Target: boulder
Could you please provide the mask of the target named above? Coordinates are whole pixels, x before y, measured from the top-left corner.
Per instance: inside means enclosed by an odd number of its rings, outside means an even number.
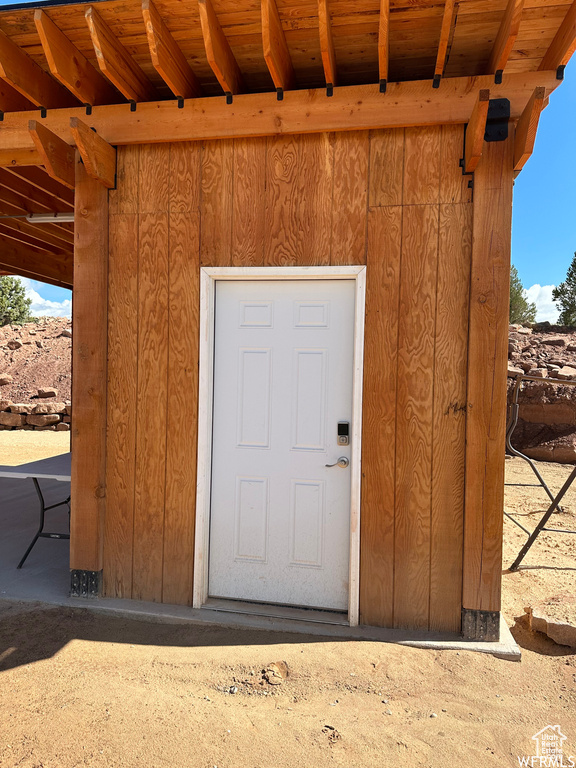
[[[31,412],[34,414],[55,414],[57,413],[62,414],[66,414],[66,407],[65,403],[61,402],[53,402],[55,403],[50,403],[33,406],[33,410]]]
[[[12,404],[8,409],[13,413],[28,414],[33,413],[34,405],[30,404],[25,404],[19,403],[21,404]]]
[[[12,350],[16,350],[22,347],[23,345],[21,340],[16,339],[12,339],[7,342],[7,344],[8,348]]]
[[[38,427],[43,427],[53,425],[60,422],[60,417],[56,414],[40,414],[36,415],[32,414],[25,417],[28,424]]]
[[[564,380],[576,380],[576,368],[564,365],[557,373],[557,378]]]
[[[528,615],[531,630],[541,632],[558,644],[576,648],[576,595],[564,595],[551,598],[540,604],[526,607],[525,610]]]
[[[510,377],[514,377],[518,375],[523,375],[525,371],[521,368],[515,366],[510,363],[508,363],[508,376]]]
[[[37,394],[38,398],[49,398],[56,397],[58,393],[57,389],[50,387],[46,388],[38,389]]]
[[[68,423],[61,422],[56,425],[56,431],[69,431],[70,429],[70,424]]]
[[[564,336],[546,336],[542,338],[541,343],[547,346],[562,347],[566,347],[567,341]]]
[[[68,329],[63,329],[60,335],[62,337],[72,338],[72,331]]]
[[[25,415],[8,412],[0,412],[0,424],[6,427],[19,427],[24,425],[26,420],[26,416]]]

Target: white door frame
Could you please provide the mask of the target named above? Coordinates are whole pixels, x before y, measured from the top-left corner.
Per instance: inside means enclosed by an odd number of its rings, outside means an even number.
[[[351,438],[350,568],[348,620],[351,627],[359,623],[360,514],[363,360],[366,276],[366,266],[344,266],[340,267],[228,267],[202,268],[200,279],[200,336],[199,359],[198,444],[193,600],[193,608],[201,608],[208,598],[208,567],[211,489],[213,405],[215,290],[217,280],[253,281],[258,280],[318,280],[351,279],[355,281],[355,316],[354,329],[353,396]]]

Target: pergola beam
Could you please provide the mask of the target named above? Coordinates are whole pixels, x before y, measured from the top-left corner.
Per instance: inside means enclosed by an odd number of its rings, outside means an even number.
[[[491,88],[491,98],[509,98],[512,121],[519,118],[535,88],[542,85],[548,96],[559,84],[555,72],[531,72],[507,75],[505,85],[495,86],[491,76],[445,78],[440,89],[431,89],[430,80],[389,83],[385,109],[377,85],[343,86],[335,90],[333,98],[326,98],[325,89],[288,91],[282,101],[277,101],[274,94],[246,94],[236,97],[233,105],[227,105],[215,97],[186,100],[183,109],[178,109],[175,100],[140,104],[136,113],[130,112],[125,105],[107,105],[94,108],[89,122],[108,143],[114,145],[264,136],[449,124],[464,124],[468,122],[480,90]],[[28,131],[28,122],[34,113],[6,113],[0,132],[0,150],[32,149],[34,145]],[[70,117],[84,118],[84,109],[49,111],[42,124],[68,142]],[[17,172],[29,174],[39,169],[23,168]]]
[[[278,93],[294,88],[295,82],[295,73],[275,0],[261,0],[263,52],[266,64]]]
[[[492,49],[487,68],[487,74],[494,74],[496,83],[501,82],[502,73],[507,63],[515,42],[519,30],[521,18],[524,6],[524,0],[509,0],[506,8],[505,13]]]
[[[201,96],[201,86],[182,51],[171,34],[155,6],[151,0],[142,0],[142,11],[152,63],[159,74],[175,96],[183,99]]]
[[[545,89],[540,87],[536,88],[521,116],[516,127],[514,147],[514,169],[517,173],[521,170],[533,152],[540,116],[545,104]]]
[[[62,252],[57,254],[52,254],[18,243],[0,235],[0,267],[14,274],[27,277],[70,289],[73,283],[73,258],[71,253]]]
[[[199,11],[204,44],[209,65],[214,73],[227,97],[233,94],[237,94],[243,92],[243,79],[240,69],[214,10],[210,0],[198,0]]]
[[[539,67],[539,71],[557,70],[560,77],[563,76],[564,68],[572,56],[576,51],[576,0],[574,0],[560,26],[554,38]]]
[[[47,173],[53,178],[73,190],[75,183],[74,149],[62,139],[36,120],[29,120],[29,131]]]
[[[70,128],[74,141],[82,159],[86,173],[92,178],[100,182],[105,188],[112,189],[116,184],[116,149],[109,144],[77,117],[72,117],[70,121]]]
[[[390,0],[381,0],[380,5],[379,23],[378,44],[379,72],[379,77],[380,91],[385,92],[387,88],[387,83],[389,75],[389,31],[390,9]]]
[[[24,200],[31,200],[46,207],[46,212],[69,212],[73,210],[73,203],[74,193],[70,190],[57,183],[49,177],[42,167],[33,167],[11,166],[4,168],[0,168],[0,187],[6,187]],[[68,226],[64,223],[59,226]]]
[[[42,165],[43,161],[40,155],[36,149],[19,149],[21,150],[7,151],[0,151],[0,168],[7,167]]]
[[[443,75],[448,52],[448,47],[453,27],[456,7],[455,0],[446,0],[443,15],[439,42],[433,82],[434,87],[439,87],[440,81]]]
[[[465,140],[464,163],[464,173],[470,173],[474,172],[480,160],[483,148],[490,97],[490,91],[487,89],[482,89],[479,93],[467,126]]]
[[[337,85],[337,71],[330,16],[328,4],[328,0],[318,0],[319,32],[321,53],[326,83],[329,89]]]
[[[4,80],[0,79],[0,112],[17,111],[24,111],[33,109],[34,105],[31,101],[23,96],[23,95]]]

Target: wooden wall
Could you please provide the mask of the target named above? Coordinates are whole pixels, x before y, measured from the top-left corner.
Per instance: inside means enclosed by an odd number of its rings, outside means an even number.
[[[457,163],[462,154],[463,127],[442,127],[119,148],[118,189],[110,194],[107,486],[104,550],[105,594],[182,604],[191,603],[192,587],[197,424],[196,419],[199,266],[368,264],[361,541],[361,620],[365,624],[459,630],[461,609],[468,325],[472,223],[471,193]]]

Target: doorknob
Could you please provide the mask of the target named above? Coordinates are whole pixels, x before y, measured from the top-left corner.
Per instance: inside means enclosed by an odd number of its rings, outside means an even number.
[[[324,465],[327,467],[331,467],[338,466],[343,468],[347,468],[349,465],[349,459],[345,457],[341,457],[333,464],[328,464]]]

